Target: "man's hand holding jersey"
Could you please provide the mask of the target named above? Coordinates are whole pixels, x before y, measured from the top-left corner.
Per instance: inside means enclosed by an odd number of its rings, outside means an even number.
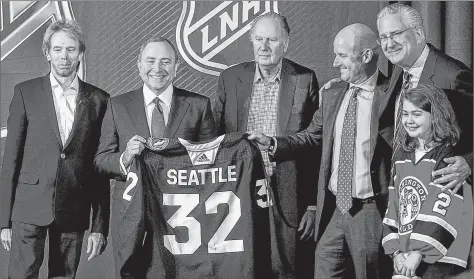
[[[127,143],[126,149],[123,153],[121,157],[122,162],[125,167],[128,167],[131,163],[133,159],[136,155],[140,155],[144,148],[144,144],[146,143],[146,140],[142,137],[138,135],[134,135]]]
[[[263,151],[269,151],[270,145],[271,147],[271,142],[272,138],[267,136],[264,134],[260,132],[259,132],[249,131],[251,132],[247,132],[248,136],[247,138],[250,140],[253,140],[257,142],[260,150]]]

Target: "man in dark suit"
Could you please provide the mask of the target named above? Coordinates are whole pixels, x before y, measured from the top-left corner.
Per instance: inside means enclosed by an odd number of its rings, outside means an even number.
[[[377,68],[378,57],[375,33],[368,27],[362,24],[353,24],[342,29],[334,38],[335,67],[340,68],[341,80],[346,81],[339,85],[339,89],[332,89],[324,92],[321,106],[315,114],[309,127],[304,131],[288,136],[271,138],[259,133],[252,133],[249,138],[258,140],[264,150],[269,149],[275,161],[291,160],[299,154],[313,155],[307,151],[311,146],[322,146],[322,152],[317,201],[315,236],[317,242],[315,266],[315,278],[388,278],[383,273],[383,252],[381,248],[382,228],[382,219],[385,212],[390,174],[391,144],[387,133],[393,131],[386,120],[393,116],[394,97],[388,91],[388,80]],[[355,270],[346,270],[352,260]]]
[[[390,82],[390,91],[398,95],[404,82],[408,84],[409,88],[414,88],[420,83],[430,84],[445,90],[456,112],[457,119],[462,129],[461,141],[456,147],[458,156],[450,158],[445,158],[445,162],[453,165],[437,171],[433,175],[446,175],[434,181],[436,183],[447,183],[446,188],[453,188],[456,192],[462,184],[472,173],[473,154],[472,113],[473,109],[472,102],[473,80],[473,72],[461,62],[441,52],[431,45],[426,43],[422,19],[417,10],[409,6],[397,3],[384,7],[377,16],[377,25],[379,32],[379,42],[385,55],[394,65],[393,71]],[[395,114],[398,110],[398,96]]]
[[[217,97],[214,110],[219,134],[257,130],[270,135],[282,135],[294,133],[302,130],[308,126],[319,102],[317,81],[314,71],[282,57],[288,49],[290,29],[285,17],[275,13],[267,13],[254,20],[250,33],[250,37],[254,48],[255,61],[241,63],[222,72],[219,79]],[[280,278],[302,278],[312,276],[312,268],[314,244],[305,240],[311,239],[314,228],[316,193],[315,171],[319,165],[319,155],[310,158],[302,156],[296,160],[274,165],[268,159],[268,154],[263,152],[266,169],[274,195],[273,197],[274,209],[272,219],[272,258],[274,274]]]
[[[102,90],[79,79],[76,72],[85,50],[84,34],[76,22],[60,20],[50,25],[44,34],[43,51],[51,67],[51,72],[46,76],[26,81],[15,86],[8,121],[8,135],[6,140],[0,188],[0,224],[2,245],[10,251],[9,278],[37,278],[44,256],[44,249],[47,233],[49,237],[49,278],[74,278],[76,273],[80,258],[84,232],[89,227],[90,213],[92,207],[92,224],[88,242],[89,260],[102,253],[105,248],[109,224],[109,180],[99,176],[94,172],[93,161],[98,145],[102,120],[105,113],[109,95]]]
[[[166,39],[161,37],[156,39],[150,39],[141,47],[137,62],[140,76],[144,83],[143,87],[121,95],[115,96],[110,99],[103,123],[98,151],[95,158],[95,165],[99,172],[117,180],[114,191],[114,199],[121,199],[125,188],[125,184],[128,168],[134,157],[143,152],[145,140],[151,136],[157,138],[172,138],[179,137],[192,141],[208,140],[216,136],[215,126],[209,98],[172,86],[177,70],[178,64],[178,57],[175,47]],[[117,277],[136,276],[132,278],[144,278],[147,267],[143,251],[139,251],[131,258],[124,262],[118,258],[115,248],[114,253]],[[116,229],[116,221],[114,217],[118,216],[120,203],[116,200],[112,207],[112,235],[113,245],[115,245]]]

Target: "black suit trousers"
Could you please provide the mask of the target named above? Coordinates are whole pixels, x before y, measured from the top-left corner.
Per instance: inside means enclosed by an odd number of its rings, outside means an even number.
[[[40,268],[44,258],[45,245],[47,234],[49,238],[48,278],[74,278],[76,274],[81,254],[84,231],[78,232],[61,232],[58,227],[54,222],[48,226],[38,226],[30,224],[16,222],[12,222],[12,245],[11,249],[8,276],[13,279],[38,278]]]

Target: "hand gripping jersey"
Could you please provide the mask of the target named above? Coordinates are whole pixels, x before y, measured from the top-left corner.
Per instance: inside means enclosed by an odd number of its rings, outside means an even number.
[[[401,150],[395,157],[395,165],[394,186],[389,186],[389,204],[384,220],[384,230],[382,243],[386,254],[391,254],[397,250],[404,252],[416,250],[421,252],[424,262],[431,263],[438,261],[466,267],[466,262],[470,251],[472,235],[473,219],[473,203],[471,186],[466,184],[454,195],[449,191],[441,192],[442,185],[437,185],[433,183],[432,171],[445,167],[444,158],[452,156],[451,148],[440,146],[429,151],[425,156],[415,163],[414,153]]]
[[[128,175],[128,185],[123,194],[121,216],[119,223],[119,256],[121,266],[126,266],[128,261],[142,244],[149,247],[144,249],[151,252],[137,256],[144,261],[150,261],[146,278],[268,278],[268,274],[271,270],[269,224],[269,194],[260,152],[253,143],[243,138],[241,134],[227,134],[207,143],[193,144],[181,139],[149,139],[146,147],[141,156],[137,156]],[[146,230],[146,240],[142,240]],[[121,276],[129,278],[129,274]]]

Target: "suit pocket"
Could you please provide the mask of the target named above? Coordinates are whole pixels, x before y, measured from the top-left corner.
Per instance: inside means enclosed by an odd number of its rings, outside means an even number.
[[[25,173],[21,173],[19,176],[18,181],[19,183],[35,185],[38,184],[39,180],[38,176],[33,174]]]

